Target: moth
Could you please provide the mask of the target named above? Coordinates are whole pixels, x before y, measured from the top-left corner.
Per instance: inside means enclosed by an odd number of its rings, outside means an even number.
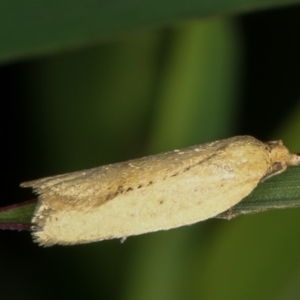
[[[34,240],[41,245],[48,246],[59,244],[67,245],[91,242],[115,238],[125,238],[129,236],[173,228],[191,224],[211,218],[225,211],[236,204],[249,194],[261,181],[284,171],[287,167],[300,164],[299,156],[290,153],[280,140],[264,143],[250,136],[237,136],[229,138],[187,148],[95,168],[36,180],[22,183],[21,187],[32,187],[34,192],[38,194],[38,201],[32,221],[32,233]]]

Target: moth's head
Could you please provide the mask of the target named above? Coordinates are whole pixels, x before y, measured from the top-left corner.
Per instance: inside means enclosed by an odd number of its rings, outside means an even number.
[[[282,140],[277,140],[279,141],[272,141],[265,143],[268,145],[269,149],[269,155],[270,161],[273,166],[284,170],[286,167],[291,166],[300,165],[300,158],[299,154],[294,154],[290,153],[288,149],[284,146]]]

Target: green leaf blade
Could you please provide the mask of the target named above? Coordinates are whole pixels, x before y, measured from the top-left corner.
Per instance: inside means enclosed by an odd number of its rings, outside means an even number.
[[[103,0],[99,1],[87,0],[60,0],[48,1],[42,0],[38,1],[30,0],[21,2],[16,0],[3,0],[0,4],[0,18],[1,22],[0,31],[0,61],[9,61],[21,58],[56,52],[92,44],[121,36],[128,33],[170,25],[186,20],[232,13],[237,14],[259,9],[277,7],[283,5],[292,5],[300,2],[299,0],[239,0],[233,1],[207,0],[203,1],[193,0],[182,1],[158,0],[149,1],[145,0],[117,1]]]
[[[0,229],[23,230],[29,230],[31,227],[31,220],[36,204],[36,200],[30,200],[19,204],[11,205],[0,209]]]

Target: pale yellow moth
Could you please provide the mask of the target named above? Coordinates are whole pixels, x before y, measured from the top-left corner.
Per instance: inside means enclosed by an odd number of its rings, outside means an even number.
[[[300,164],[299,156],[290,153],[281,141],[276,141],[264,143],[250,136],[239,136],[174,151],[82,171],[50,177],[28,182],[22,183],[21,187],[32,187],[39,196],[39,200],[32,220],[33,226],[33,239],[41,245],[48,246],[55,244],[62,244],[66,245],[91,242],[115,238],[122,238],[143,233],[169,229],[198,222],[215,216],[225,211],[239,202],[246,196],[264,179],[282,172],[289,166]]]

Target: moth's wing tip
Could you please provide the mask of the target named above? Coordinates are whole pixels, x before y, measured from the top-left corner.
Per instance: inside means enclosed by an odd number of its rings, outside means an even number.
[[[38,180],[32,180],[34,181],[30,181],[22,182],[20,185],[20,187],[25,188],[34,188],[36,187],[38,182],[40,181]]]
[[[25,188],[31,187],[31,186],[30,182],[31,184],[30,180],[29,182],[22,182],[20,185],[20,187]]]
[[[38,236],[36,232],[34,233],[32,233],[32,237],[34,242],[38,244],[40,246],[44,247],[48,247],[52,246],[56,244],[53,240],[46,237],[40,236],[39,234]]]
[[[35,222],[35,226],[33,226],[31,233],[33,241],[39,245],[39,246],[48,247],[57,244],[57,241],[54,241],[54,239],[52,237],[45,233],[42,227],[36,223]]]
[[[72,245],[77,244],[76,242],[62,241],[58,240],[48,236],[48,235],[41,231],[36,231],[38,232],[32,232],[32,237],[34,242],[38,244],[39,246],[44,247],[48,247],[57,245],[61,245],[65,246],[68,245]]]

